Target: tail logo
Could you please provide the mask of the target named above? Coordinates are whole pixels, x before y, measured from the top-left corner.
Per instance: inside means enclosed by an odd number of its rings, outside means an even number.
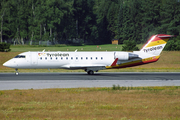
[[[152,47],[147,49],[143,49],[144,53],[145,51],[146,53],[151,51],[163,49],[163,46],[158,46],[156,47]]]
[[[142,51],[142,52],[154,55],[158,56],[156,55],[160,55],[160,54],[165,46],[167,42],[169,39],[170,38],[175,36],[163,34],[156,34],[158,35],[153,35],[143,47],[140,51]]]

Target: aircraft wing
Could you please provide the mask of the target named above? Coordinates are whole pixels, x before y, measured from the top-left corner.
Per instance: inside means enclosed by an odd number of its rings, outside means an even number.
[[[105,66],[107,65],[99,64],[83,65],[75,65],[71,64],[73,65],[64,65],[61,67],[68,69],[82,69],[86,70],[89,69],[97,71],[95,70],[102,70],[107,68]]]

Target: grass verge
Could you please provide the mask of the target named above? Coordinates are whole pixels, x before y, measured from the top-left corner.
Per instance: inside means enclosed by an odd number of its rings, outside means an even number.
[[[143,119],[150,120],[154,119],[163,120],[180,120],[180,86],[166,87],[122,87],[114,85],[112,88],[82,88],[60,89],[53,89],[35,90],[31,89],[29,90],[8,90],[0,91],[0,117],[2,120],[13,119],[19,119],[28,120],[32,119],[43,120],[89,120],[138,120]]]

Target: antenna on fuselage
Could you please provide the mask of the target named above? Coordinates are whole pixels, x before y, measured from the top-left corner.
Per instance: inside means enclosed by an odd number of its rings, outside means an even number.
[[[78,49],[76,49],[75,51],[76,53]]]
[[[44,50],[41,52],[45,52],[45,48]]]

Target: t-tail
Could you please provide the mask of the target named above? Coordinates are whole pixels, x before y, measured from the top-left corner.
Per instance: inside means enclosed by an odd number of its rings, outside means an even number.
[[[153,35],[147,42],[140,51],[148,54],[156,55],[156,56],[160,55],[160,54],[164,48],[169,39],[169,38],[174,37],[173,35],[159,34],[155,35]]]

